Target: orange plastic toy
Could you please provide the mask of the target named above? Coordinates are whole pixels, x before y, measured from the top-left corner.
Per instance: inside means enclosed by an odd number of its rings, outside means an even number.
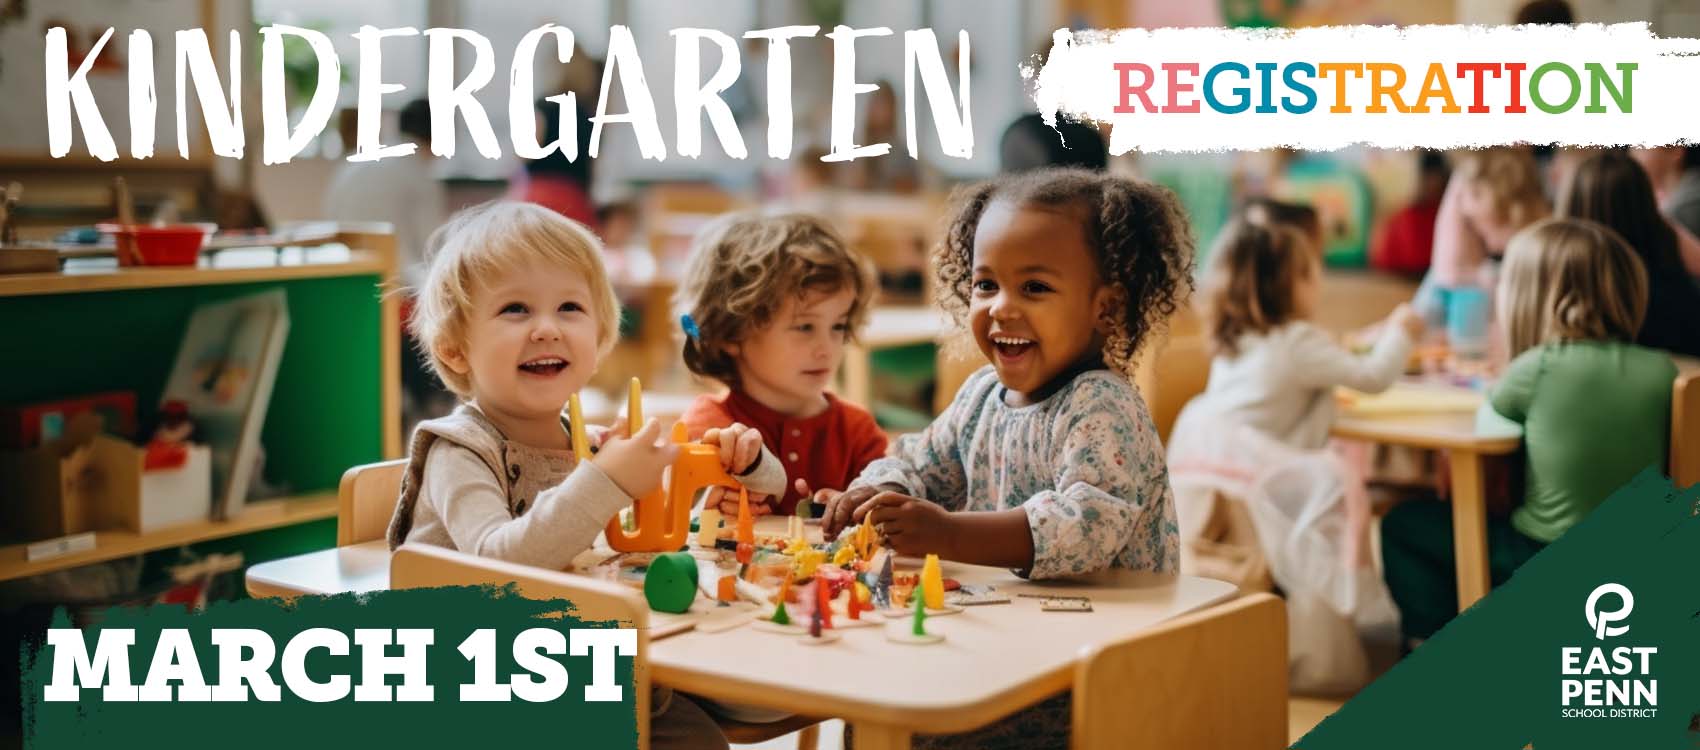
[[[693,497],[698,490],[709,486],[741,490],[743,486],[722,468],[718,447],[688,441],[685,425],[675,422],[671,437],[680,449],[669,476],[655,492],[634,500],[631,512],[635,522],[631,531],[626,531],[618,517],[611,519],[605,530],[609,547],[622,552],[662,552],[679,550],[686,546],[690,532],[689,514]],[[576,394],[569,400],[569,417],[573,434],[573,444],[581,461],[589,458],[588,447],[583,435],[579,403]],[[628,435],[642,428],[641,383],[634,377],[631,383],[628,411]]]

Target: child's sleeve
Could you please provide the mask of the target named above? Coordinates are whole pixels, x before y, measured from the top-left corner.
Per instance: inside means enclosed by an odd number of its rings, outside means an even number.
[[[762,494],[777,498],[783,498],[788,488],[787,481],[787,474],[782,463],[764,444],[761,448],[758,459],[742,474],[733,474],[752,494]]]
[[[967,480],[958,445],[965,437],[965,431],[979,401],[976,395],[985,390],[986,378],[995,378],[989,365],[966,380],[950,405],[922,431],[900,437],[893,445],[888,455],[870,463],[848,487],[892,485],[902,488],[904,494],[928,500],[952,510],[960,509],[965,503]]]
[[[1023,503],[1034,541],[1034,566],[1024,574],[1033,579],[1085,575],[1117,566],[1156,572],[1171,572],[1178,566],[1178,532],[1173,517],[1173,500],[1160,441],[1142,404],[1114,399],[1101,384],[1076,392],[1055,462],[1055,488],[1043,491]]]
[[[1497,414],[1520,425],[1525,422],[1540,370],[1542,350],[1537,348],[1525,352],[1514,359],[1508,366],[1489,394],[1488,402]]]
[[[1371,352],[1362,356],[1351,353],[1338,344],[1324,330],[1304,323],[1290,343],[1289,349],[1294,375],[1303,386],[1314,388],[1330,388],[1342,385],[1366,393],[1378,393],[1390,387],[1403,373],[1413,346],[1412,340],[1402,327],[1389,322],[1383,326],[1383,330]]]
[[[529,510],[517,516],[510,515],[502,482],[473,451],[440,440],[430,449],[422,478],[456,548],[471,554],[558,570],[567,568],[575,556],[589,548],[608,521],[633,500],[590,461],[581,461],[562,483],[538,494]]]

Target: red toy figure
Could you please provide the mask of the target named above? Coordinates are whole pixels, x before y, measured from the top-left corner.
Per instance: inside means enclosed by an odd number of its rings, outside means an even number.
[[[848,586],[847,614],[850,620],[859,620],[859,613],[863,611],[864,607],[860,593],[863,587],[860,582],[852,581]]]
[[[183,466],[188,458],[185,444],[194,431],[194,424],[190,421],[186,403],[179,400],[170,400],[161,405],[159,423],[152,438],[146,446],[144,457],[144,470],[173,469]]]
[[[816,583],[817,599],[816,609],[819,614],[822,628],[832,629],[830,605],[832,597],[831,583],[823,579],[818,579]]]

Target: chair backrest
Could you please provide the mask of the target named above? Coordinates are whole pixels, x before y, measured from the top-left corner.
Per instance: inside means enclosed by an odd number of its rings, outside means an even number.
[[[1686,488],[1700,481],[1700,372],[1690,371],[1679,375],[1673,386],[1669,468],[1670,475],[1678,488]]]
[[[385,535],[399,495],[401,481],[407,466],[407,458],[356,466],[344,472],[338,488],[337,546],[345,546],[382,539]]]
[[[395,550],[390,562],[390,588],[394,590],[451,586],[515,584],[521,596],[536,599],[566,599],[576,607],[576,617],[587,620],[614,620],[637,630],[637,646],[632,687],[636,704],[639,750],[645,750],[649,747],[650,696],[647,661],[649,609],[640,593],[619,583],[472,555],[462,552],[426,544],[406,544]]]
[[[1191,399],[1204,391],[1208,383],[1212,355],[1200,315],[1189,307],[1182,307],[1171,320],[1167,338],[1154,344],[1143,356],[1136,373],[1135,380],[1162,440],[1166,443],[1180,412]]]
[[[1271,594],[1255,593],[1184,616],[1124,640],[1089,649],[1076,667],[1073,688],[1073,749],[1155,750],[1161,748],[1272,750],[1288,746],[1287,626],[1284,602]]]

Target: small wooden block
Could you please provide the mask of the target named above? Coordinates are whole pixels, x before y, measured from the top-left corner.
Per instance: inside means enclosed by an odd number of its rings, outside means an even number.
[[[1089,599],[1081,598],[1051,598],[1042,600],[1041,607],[1042,611],[1065,612],[1092,612],[1093,608]]]

